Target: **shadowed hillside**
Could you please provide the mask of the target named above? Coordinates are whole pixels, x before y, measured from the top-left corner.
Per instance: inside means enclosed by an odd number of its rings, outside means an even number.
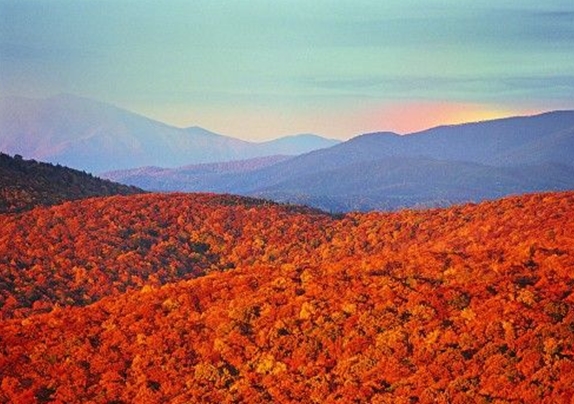
[[[20,156],[11,157],[0,152],[0,213],[6,212],[11,213],[25,211],[37,206],[54,205],[69,200],[80,199],[97,196],[106,196],[120,194],[124,195],[142,193],[141,189],[131,186],[127,186],[115,183],[108,180],[103,180],[86,173],[60,166],[29,160],[25,160]]]

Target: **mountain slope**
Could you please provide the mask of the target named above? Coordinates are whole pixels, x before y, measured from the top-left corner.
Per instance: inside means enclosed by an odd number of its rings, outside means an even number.
[[[266,186],[259,180],[256,188],[249,189],[245,192],[240,188],[231,188],[232,192],[267,198],[282,202],[307,204],[328,211],[375,210],[394,210],[407,207],[433,207],[444,206],[471,201],[499,198],[509,194],[529,193],[550,190],[565,190],[574,189],[574,167],[556,164],[525,165],[513,167],[493,167],[480,164],[434,160],[423,158],[404,158],[392,157],[380,160],[355,164],[336,169],[303,175]]]
[[[95,172],[99,172],[145,166],[177,167],[187,164],[234,160],[276,154],[301,153],[334,144],[338,141],[315,137],[310,141],[306,136],[263,143],[254,143],[219,135],[197,127],[182,129],[170,126],[104,103],[69,95],[61,95],[43,100],[36,100],[14,97],[0,98],[0,150],[11,153]]]
[[[48,313],[0,322],[0,375],[0,400],[8,402],[182,402],[421,402],[518,402],[569,403],[574,392],[574,301],[571,269],[574,265],[574,193],[538,194],[446,209],[414,212],[351,214],[336,218],[282,209],[280,224],[294,233],[240,233],[251,225],[267,229],[269,206],[238,198],[231,200],[213,196],[152,195],[103,199],[91,207],[88,201],[69,204],[79,219],[104,210],[123,208],[129,211],[130,198],[150,208],[135,221],[140,227],[186,225],[200,234],[209,229],[211,237],[222,236],[220,247],[245,237],[252,259],[229,271],[212,271],[208,276],[111,296],[84,307],[60,307]],[[194,207],[183,208],[184,218],[177,218],[181,203],[195,199],[203,205],[196,220]],[[31,212],[27,216],[44,214],[67,218],[61,207]],[[283,246],[279,263],[264,258]],[[203,227],[203,216],[215,219]],[[95,231],[80,226],[79,233]],[[38,269],[33,276],[49,273]]]
[[[126,186],[97,178],[89,174],[64,167],[23,159],[19,156],[12,157],[0,152],[0,213],[11,213],[25,211],[37,206],[55,205],[70,200],[81,199],[98,196],[139,194],[145,192],[138,188]]]
[[[544,163],[556,163],[572,165],[574,150],[574,111],[555,111],[537,115],[524,117],[516,117],[455,126],[439,127],[415,134],[416,138],[410,139],[419,145],[426,155],[441,159],[471,161],[491,165],[511,166],[521,164]],[[545,145],[546,153],[540,155],[539,150],[541,143]],[[556,135],[563,139],[557,142]]]
[[[294,176],[312,172],[319,172],[357,163],[385,159],[389,157],[414,158],[422,157],[439,160],[476,163],[495,166],[511,166],[521,164],[555,163],[573,165],[574,148],[570,147],[574,141],[574,111],[559,111],[528,117],[517,117],[474,123],[433,128],[426,131],[402,136],[391,132],[377,133],[363,135],[327,149],[314,151],[283,163],[272,169],[277,172],[282,171]],[[546,145],[544,153],[538,154],[540,145]],[[270,168],[266,175],[273,175]]]
[[[163,173],[161,186],[156,178],[144,175],[136,178],[116,176],[115,180],[152,189],[227,192],[269,198],[282,202],[303,203],[330,211],[385,209],[418,206],[443,206],[455,203],[497,198],[505,195],[531,192],[574,189],[574,111],[557,111],[530,117],[518,117],[475,123],[434,128],[423,132],[403,136],[388,132],[363,135],[337,145],[298,156],[247,172],[236,173],[230,172],[216,176],[196,176],[188,181],[184,177]]]
[[[272,155],[270,156],[225,162],[190,165],[172,169],[155,167],[143,167],[134,169],[114,171],[103,173],[101,177],[127,184],[137,184],[141,187],[153,191],[215,192],[226,189],[226,180],[237,175],[242,175],[261,168],[270,166],[282,161],[289,160],[290,156]]]
[[[300,155],[314,150],[323,149],[341,143],[340,141],[329,139],[313,134],[301,134],[297,135],[294,135],[282,137],[274,140],[258,143],[257,145],[260,155],[264,156],[281,155]]]

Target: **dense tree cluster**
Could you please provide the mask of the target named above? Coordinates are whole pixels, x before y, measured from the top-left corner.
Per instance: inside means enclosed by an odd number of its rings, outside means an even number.
[[[161,195],[142,194],[128,197],[123,196],[66,203],[49,209],[37,209],[19,216],[5,215],[0,217],[0,318],[24,317],[37,312],[49,311],[55,306],[91,304],[103,297],[141,288],[145,285],[156,286],[175,281],[194,278],[214,270],[225,271],[240,265],[272,262],[276,263],[289,262],[295,257],[311,257],[317,245],[324,242],[322,228],[330,226],[333,217],[307,208],[287,207],[261,200],[226,196],[203,195],[189,196],[183,194]],[[315,241],[308,243],[306,237]]]
[[[29,210],[37,206],[43,206],[54,205],[66,201],[98,196],[107,196],[119,194],[126,195],[142,193],[141,189],[135,187],[123,185],[95,177],[88,173],[71,169],[66,167],[24,159],[18,155],[12,157],[0,152],[0,213],[14,213]]]
[[[574,193],[529,195],[480,204],[417,212],[350,214],[340,217],[243,198],[207,195],[148,195],[88,200],[1,218],[3,254],[9,254],[9,276],[2,274],[4,306],[12,304],[0,326],[0,402],[121,403],[253,402],[494,403],[570,403],[574,393]],[[25,295],[41,279],[52,290],[37,298],[52,311],[39,314],[33,296]],[[76,300],[75,279],[90,300]],[[69,266],[85,269],[76,278]],[[122,263],[122,254],[132,254],[128,264]]]

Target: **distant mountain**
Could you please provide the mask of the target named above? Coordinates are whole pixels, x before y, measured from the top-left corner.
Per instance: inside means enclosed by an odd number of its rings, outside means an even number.
[[[141,189],[122,185],[98,178],[86,173],[60,166],[38,162],[34,160],[25,160],[20,156],[11,157],[0,152],[0,213],[13,213],[28,210],[38,206],[54,205],[66,201],[98,196],[125,195],[144,193]]]
[[[311,134],[301,134],[288,136],[256,144],[260,151],[261,155],[267,156],[280,155],[300,155],[312,151],[322,149],[333,146],[342,142]]]
[[[211,191],[216,192],[226,188],[226,182],[234,182],[237,177],[248,173],[293,158],[288,156],[277,155],[243,160],[236,160],[228,162],[199,164],[185,166],[173,169],[156,167],[143,167],[134,169],[113,171],[102,174],[102,177],[127,184],[137,184],[141,187],[153,191],[183,191],[187,192],[202,191],[206,192]]]
[[[108,104],[70,95],[62,95],[40,100],[14,97],[0,98],[0,150],[5,152],[95,172],[100,172],[146,166],[177,167],[188,164],[235,160],[279,154],[294,155],[337,144],[336,140],[326,139],[318,136],[302,135],[260,143],[249,142],[213,133],[198,127],[183,129],[170,126]]]
[[[310,205],[328,211],[338,211],[393,210],[406,207],[420,208],[446,206],[456,203],[494,199],[507,195],[528,193],[549,190],[567,190],[574,189],[574,167],[556,164],[524,165],[512,167],[495,167],[472,163],[435,160],[424,158],[403,158],[392,157],[369,162],[364,162],[327,171],[323,171],[296,178],[291,177],[284,181],[272,185],[253,188],[246,192],[240,192],[238,188],[232,192],[272,199],[276,201]]]
[[[574,111],[557,111],[529,117],[516,117],[468,124],[439,127],[403,136],[389,132],[366,134],[329,148],[315,151],[242,173],[227,172],[211,178],[195,178],[189,183],[179,176],[169,187],[159,188],[153,179],[113,177],[115,180],[152,189],[183,190],[187,189],[234,193],[268,198],[282,202],[302,203],[332,211],[387,209],[410,207],[444,206],[454,203],[496,198],[506,195],[540,191],[574,189]],[[163,180],[167,182],[168,174],[164,173]]]
[[[365,136],[374,136],[379,145],[378,149],[392,149],[392,155],[403,156],[424,156],[444,160],[466,161],[499,166],[510,166],[519,164],[550,163],[572,164],[574,152],[574,111],[555,111],[532,116],[507,118],[459,125],[443,126],[400,137],[399,142],[395,142],[392,148],[386,147],[387,137],[377,134]],[[359,143],[364,139],[358,138]]]
[[[390,157],[427,158],[439,160],[476,163],[497,166],[513,166],[523,164],[556,163],[570,165],[574,164],[574,111],[557,111],[534,116],[508,118],[467,124],[438,127],[421,132],[405,135],[388,132],[375,133],[362,135],[330,148],[303,155],[284,163],[276,169],[298,175],[312,172],[318,172],[362,162],[380,160]]]

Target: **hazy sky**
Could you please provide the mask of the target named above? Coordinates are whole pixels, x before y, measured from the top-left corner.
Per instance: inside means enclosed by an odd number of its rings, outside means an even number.
[[[439,124],[549,110],[574,108],[574,1],[570,0],[375,0],[211,1],[81,0],[0,0],[0,94],[43,97],[65,92],[106,101],[177,126],[199,125],[227,135],[254,139],[273,138],[281,135],[309,132],[344,138],[368,131],[391,130],[406,132]]]

